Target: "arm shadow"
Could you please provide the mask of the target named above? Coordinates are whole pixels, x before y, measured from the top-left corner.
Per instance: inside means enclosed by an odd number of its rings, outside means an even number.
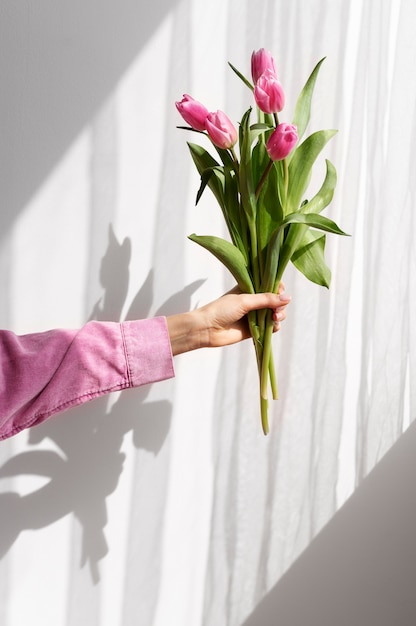
[[[260,603],[242,626],[391,626],[395,624],[409,626],[416,624],[416,494],[414,486],[416,471],[416,423],[413,423],[364,480],[351,497],[319,534],[294,564]]]
[[[43,528],[72,513],[80,522],[83,534],[81,556],[81,566],[89,564],[93,583],[100,580],[98,563],[108,552],[104,529],[107,522],[107,497],[116,489],[123,470],[125,454],[121,451],[125,435],[131,433],[134,447],[158,455],[166,440],[171,426],[172,404],[168,399],[149,401],[150,384],[140,388],[123,391],[109,409],[108,395],[69,410],[28,431],[28,449],[7,460],[0,468],[0,480],[24,475],[41,477],[47,482],[40,488],[25,495],[12,491],[0,493],[0,509],[2,513],[0,533],[0,559],[4,556],[23,530]],[[105,294],[95,305],[90,319],[117,321],[127,295],[129,280],[130,242],[127,238],[120,245],[110,225],[108,246],[101,265],[100,278]],[[134,298],[126,317],[131,320],[150,316],[153,300],[153,274],[151,270]],[[189,309],[192,295],[201,282],[196,281],[168,298],[156,314],[164,315]],[[54,443],[54,450],[43,448],[42,444],[47,438]]]

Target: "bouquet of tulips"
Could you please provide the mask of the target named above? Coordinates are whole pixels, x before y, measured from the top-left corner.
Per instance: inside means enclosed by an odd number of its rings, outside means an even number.
[[[326,232],[345,234],[333,221],[321,215],[322,210],[331,202],[336,184],[336,170],[330,161],[326,159],[326,173],[320,189],[308,200],[305,196],[315,161],[328,141],[334,136],[336,130],[320,130],[303,139],[310,117],[312,95],[322,60],[316,65],[298,97],[291,123],[280,122],[278,115],[284,108],[285,98],[283,87],[277,76],[274,58],[264,48],[253,52],[251,59],[252,83],[231,64],[231,68],[252,92],[257,110],[256,120],[252,122],[252,106],[245,112],[240,122],[238,131],[223,111],[211,112],[202,104],[187,94],[175,105],[188,126],[182,127],[205,135],[216,152],[217,158],[199,144],[187,143],[201,180],[196,200],[197,204],[206,186],[213,193],[222,211],[231,241],[215,236],[190,235],[190,239],[208,250],[224,264],[234,277],[241,291],[246,293],[277,292],[289,260],[311,281],[329,288],[331,274],[324,258]],[[256,352],[260,383],[260,407],[263,432],[268,433],[268,391],[269,381],[274,400],[278,395],[271,343],[273,328],[272,312],[263,310],[249,314],[249,325]]]

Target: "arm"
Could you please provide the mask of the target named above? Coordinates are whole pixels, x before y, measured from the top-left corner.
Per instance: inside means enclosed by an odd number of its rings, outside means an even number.
[[[264,308],[272,308],[276,331],[285,315],[285,307],[289,300],[282,295],[268,294],[240,294],[234,291],[205,306],[190,312],[172,316],[119,323],[107,322],[89,322],[80,331],[56,330],[19,337],[8,331],[0,331],[0,439],[5,439],[24,429],[41,423],[55,414],[111,392],[160,381],[175,376],[172,356],[202,347],[219,347],[237,342],[249,336],[246,315],[249,311]]]
[[[174,376],[171,348],[165,317],[120,323],[104,322],[90,322],[78,331],[66,330],[56,330],[19,337],[8,331],[0,331],[0,440],[9,437],[24,429],[40,423],[55,414],[111,392],[158,381]]]

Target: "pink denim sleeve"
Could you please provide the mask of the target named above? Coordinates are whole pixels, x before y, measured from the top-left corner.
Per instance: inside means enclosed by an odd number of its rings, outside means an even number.
[[[160,381],[174,376],[173,358],[165,317],[157,317],[152,319],[118,323],[112,322],[89,322],[79,330],[56,330],[20,336],[8,331],[0,331],[0,439],[5,439],[26,428],[39,424],[55,414],[108,393]]]

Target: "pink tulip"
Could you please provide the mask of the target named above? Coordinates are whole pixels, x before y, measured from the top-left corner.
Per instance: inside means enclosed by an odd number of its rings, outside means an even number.
[[[272,160],[275,161],[281,160],[287,157],[297,143],[298,139],[297,129],[294,124],[280,123],[269,138],[266,145],[267,152]]]
[[[200,131],[205,130],[205,121],[208,114],[209,113],[205,106],[187,94],[184,94],[181,101],[175,103],[177,109],[185,121],[194,129]]]
[[[254,89],[254,96],[257,104],[261,111],[268,114],[280,112],[283,109],[285,101],[285,95],[281,84],[270,69],[266,69],[257,82]]]
[[[211,140],[217,147],[225,149],[231,148],[237,141],[237,132],[234,126],[226,114],[221,111],[217,111],[208,114],[205,123],[205,127]]]
[[[253,51],[251,58],[251,71],[254,84],[256,84],[262,74],[268,69],[276,76],[276,72],[275,63],[273,58],[270,53],[263,48],[262,48],[257,51]]]

